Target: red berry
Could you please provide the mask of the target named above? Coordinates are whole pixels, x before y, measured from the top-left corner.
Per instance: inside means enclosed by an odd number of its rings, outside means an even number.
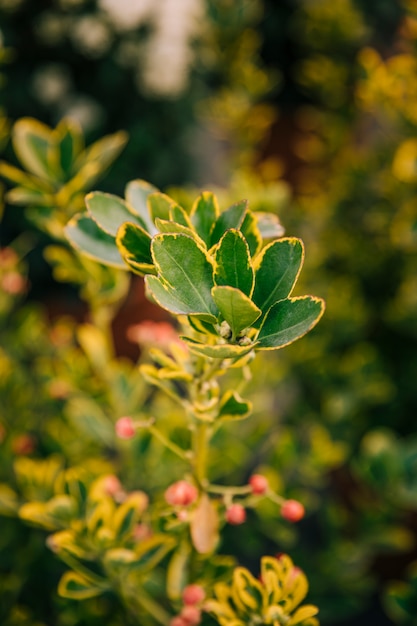
[[[305,511],[304,506],[299,502],[295,500],[288,500],[281,506],[281,516],[288,521],[294,523],[300,521],[304,517]]]
[[[238,504],[232,504],[226,511],[226,521],[233,525],[240,525],[246,521],[246,513],[245,509],[242,505]]]
[[[132,438],[135,434],[135,428],[134,423],[131,417],[122,417],[117,420],[115,427],[116,433],[118,437],[124,439],[128,439]]]
[[[184,623],[188,626],[197,626],[201,621],[201,611],[196,606],[190,605],[185,605],[181,611],[180,616]]]
[[[200,585],[196,584],[190,584],[185,587],[182,594],[182,598],[185,605],[193,605],[201,603],[205,597],[205,591]]]
[[[170,625],[168,626],[187,626],[187,624],[180,616],[176,616],[170,621]]]
[[[267,491],[268,487],[268,481],[264,475],[258,474],[253,474],[249,480],[249,484],[252,488],[252,492],[257,495],[262,495]]]
[[[198,496],[198,492],[197,488],[193,485],[184,480],[182,480],[172,484],[165,492],[165,498],[167,502],[173,506],[187,506],[191,504],[196,500]]]

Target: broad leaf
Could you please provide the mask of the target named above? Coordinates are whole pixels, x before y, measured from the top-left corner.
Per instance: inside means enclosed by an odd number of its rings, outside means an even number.
[[[261,314],[261,310],[242,292],[236,288],[225,286],[217,286],[212,289],[212,293],[213,299],[223,317],[230,325],[234,340],[237,336],[242,330],[252,326]]]
[[[227,285],[238,289],[248,296],[250,296],[252,292],[254,281],[254,273],[251,262],[248,244],[243,236],[238,230],[230,229],[223,236],[220,241],[217,249],[215,258],[216,264],[214,278],[216,285]]]
[[[224,420],[230,420],[243,419],[249,416],[252,409],[252,405],[250,402],[243,400],[237,392],[229,390],[224,394],[220,403],[219,412],[218,417]]]
[[[129,182],[126,187],[125,192],[125,196],[127,201],[136,213],[136,214],[140,216],[146,225],[146,229],[152,237],[157,231],[151,218],[147,200],[149,195],[158,192],[158,189],[145,181],[137,179]]]
[[[65,174],[70,175],[73,170],[73,164],[76,159],[81,153],[84,147],[83,135],[81,128],[78,123],[68,118],[60,121],[56,128],[56,133],[58,141],[60,156],[60,166]]]
[[[210,236],[219,213],[219,209],[217,200],[214,194],[206,191],[201,194],[197,199],[194,204],[191,211],[190,216],[193,225],[198,234],[208,247],[210,244]]]
[[[258,343],[258,349],[278,349],[291,343],[304,335],[316,325],[324,311],[324,300],[310,296],[305,296],[298,298],[281,300],[273,305],[266,316],[262,325],[257,339]]]
[[[206,356],[211,358],[224,359],[234,359],[239,358],[249,353],[256,347],[257,343],[247,346],[242,346],[234,344],[220,344],[216,345],[204,344],[185,336],[181,336],[180,338],[187,343],[190,352],[199,356]]]
[[[175,290],[159,278],[148,275],[145,278],[145,284],[148,297],[150,296],[160,306],[164,309],[176,315],[193,315],[198,316],[211,323],[215,323],[217,319],[213,314],[198,310],[200,303],[195,303],[181,297]]]
[[[290,295],[301,269],[304,257],[304,248],[301,240],[296,238],[287,238],[272,242],[266,246],[255,262],[255,288],[252,296],[253,300],[257,305],[265,314],[274,303],[286,298]]]
[[[132,269],[140,274],[144,275],[149,273],[153,274],[155,271],[151,254],[151,236],[142,228],[136,224],[125,222],[119,229],[117,233],[116,242],[117,246],[122,257],[125,261]]]
[[[211,295],[211,289],[214,285],[213,278],[213,266],[210,258],[202,247],[192,238],[183,234],[161,234],[153,238],[151,249],[155,265],[164,282],[168,284],[174,293],[175,297],[182,301],[187,307],[186,314],[205,314],[209,316],[209,322],[218,312]]]
[[[116,244],[115,239],[100,229],[94,221],[84,215],[79,215],[72,218],[64,229],[67,237],[73,247],[86,256],[107,265],[126,270],[127,267],[118,250]]]
[[[216,245],[225,232],[231,228],[239,230],[243,222],[247,209],[248,204],[247,200],[243,200],[234,204],[219,215],[212,231],[210,241],[210,246]]]
[[[107,233],[115,237],[121,225],[126,222],[131,222],[136,223],[143,228],[146,228],[142,219],[135,215],[127,203],[122,199],[115,195],[96,191],[88,194],[85,199],[86,206],[91,216],[101,229]]]
[[[187,213],[182,207],[176,204],[171,207],[169,217],[170,220],[176,222],[176,223],[189,228],[192,230],[193,229],[193,225]]]

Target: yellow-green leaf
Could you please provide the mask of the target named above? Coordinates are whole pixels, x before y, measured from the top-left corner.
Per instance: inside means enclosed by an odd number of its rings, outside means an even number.
[[[240,290],[229,286],[215,286],[211,291],[213,299],[216,305],[223,317],[230,326],[233,339],[236,339],[240,332],[247,328],[251,327],[261,314],[261,310]]]
[[[58,592],[61,597],[78,600],[81,600],[97,596],[103,593],[108,587],[108,585],[104,583],[99,585],[95,582],[77,572],[71,571],[65,573],[60,580],[58,587]]]

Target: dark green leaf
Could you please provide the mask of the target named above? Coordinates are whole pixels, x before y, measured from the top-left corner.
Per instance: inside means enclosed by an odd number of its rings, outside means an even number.
[[[286,346],[304,335],[315,326],[321,317],[324,311],[324,301],[319,298],[308,296],[298,298],[281,300],[273,305],[268,312],[261,327],[257,340],[258,342],[258,349],[277,349]]]
[[[148,196],[148,203],[150,215],[153,221],[157,218],[165,220],[169,220],[171,211],[173,207],[177,204],[174,200],[165,194],[159,192],[157,193],[153,193]]]
[[[253,257],[260,251],[262,244],[262,238],[258,227],[256,217],[255,219],[254,214],[248,211],[245,216],[242,224],[240,229],[245,238],[247,242],[249,247],[250,253]]]
[[[150,296],[157,304],[166,310],[174,314],[181,315],[188,315],[192,314],[212,323],[216,322],[217,318],[212,314],[194,310],[192,303],[182,299],[175,290],[158,278],[154,276],[147,275],[145,278],[145,283],[148,297]],[[195,305],[198,307],[199,303]]]
[[[273,242],[264,248],[254,264],[255,270],[255,288],[252,296],[253,300],[265,314],[272,305],[280,300],[287,298],[291,292],[301,269],[304,257],[304,248],[301,240],[296,238],[286,238]]]
[[[226,231],[231,228],[239,230],[243,222],[247,210],[248,200],[243,200],[234,204],[219,215],[216,221],[211,235],[210,246],[216,245]]]
[[[198,234],[208,247],[210,245],[210,236],[219,213],[219,209],[217,200],[214,194],[208,191],[204,192],[198,197],[193,206],[190,215],[192,223]]]
[[[117,234],[116,241],[119,251],[122,257],[129,266],[136,271],[142,274],[151,273],[155,273],[151,252],[151,237],[143,228],[132,223],[127,222],[120,227]],[[143,273],[140,269],[144,269]]]
[[[231,229],[224,234],[219,243],[215,258],[216,263],[214,277],[215,285],[227,285],[239,289],[249,297],[252,292],[254,280],[254,273],[250,257],[249,248],[245,239],[239,230]]]
[[[237,392],[233,391],[227,391],[223,396],[220,404],[218,417],[225,420],[234,419],[243,419],[249,416],[252,409],[252,405],[250,402],[243,400]]]
[[[211,289],[214,285],[213,278],[213,264],[206,252],[193,238],[183,234],[160,234],[153,238],[151,248],[155,265],[164,282],[169,285],[177,298],[187,305],[187,314],[207,314],[211,317],[217,316],[218,312],[211,295]]]

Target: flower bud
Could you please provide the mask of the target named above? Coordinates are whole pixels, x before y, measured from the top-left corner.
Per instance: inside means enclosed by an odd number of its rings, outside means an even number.
[[[185,605],[181,611],[180,617],[187,626],[197,626],[201,621],[201,611],[196,606],[192,605]]]
[[[118,419],[115,425],[115,430],[118,437],[122,439],[131,439],[135,434],[135,428],[134,423],[131,417],[125,416],[127,417],[122,417]]]
[[[253,474],[249,480],[249,485],[251,486],[253,494],[258,495],[265,494],[268,488],[268,480],[263,475],[259,474]]]
[[[244,507],[240,504],[232,504],[226,511],[226,520],[229,524],[236,525],[240,525],[246,521],[246,512]]]
[[[198,495],[198,491],[196,487],[190,483],[184,480],[182,480],[172,484],[165,492],[165,499],[170,505],[175,506],[187,506],[193,503],[197,499]]]
[[[299,521],[304,517],[305,511],[304,507],[301,503],[296,500],[288,500],[281,506],[281,516],[288,521],[292,523],[295,523]]]
[[[204,600],[205,596],[205,590],[200,585],[196,584],[190,584],[185,587],[182,593],[182,599],[185,605],[191,605],[200,604]]]

